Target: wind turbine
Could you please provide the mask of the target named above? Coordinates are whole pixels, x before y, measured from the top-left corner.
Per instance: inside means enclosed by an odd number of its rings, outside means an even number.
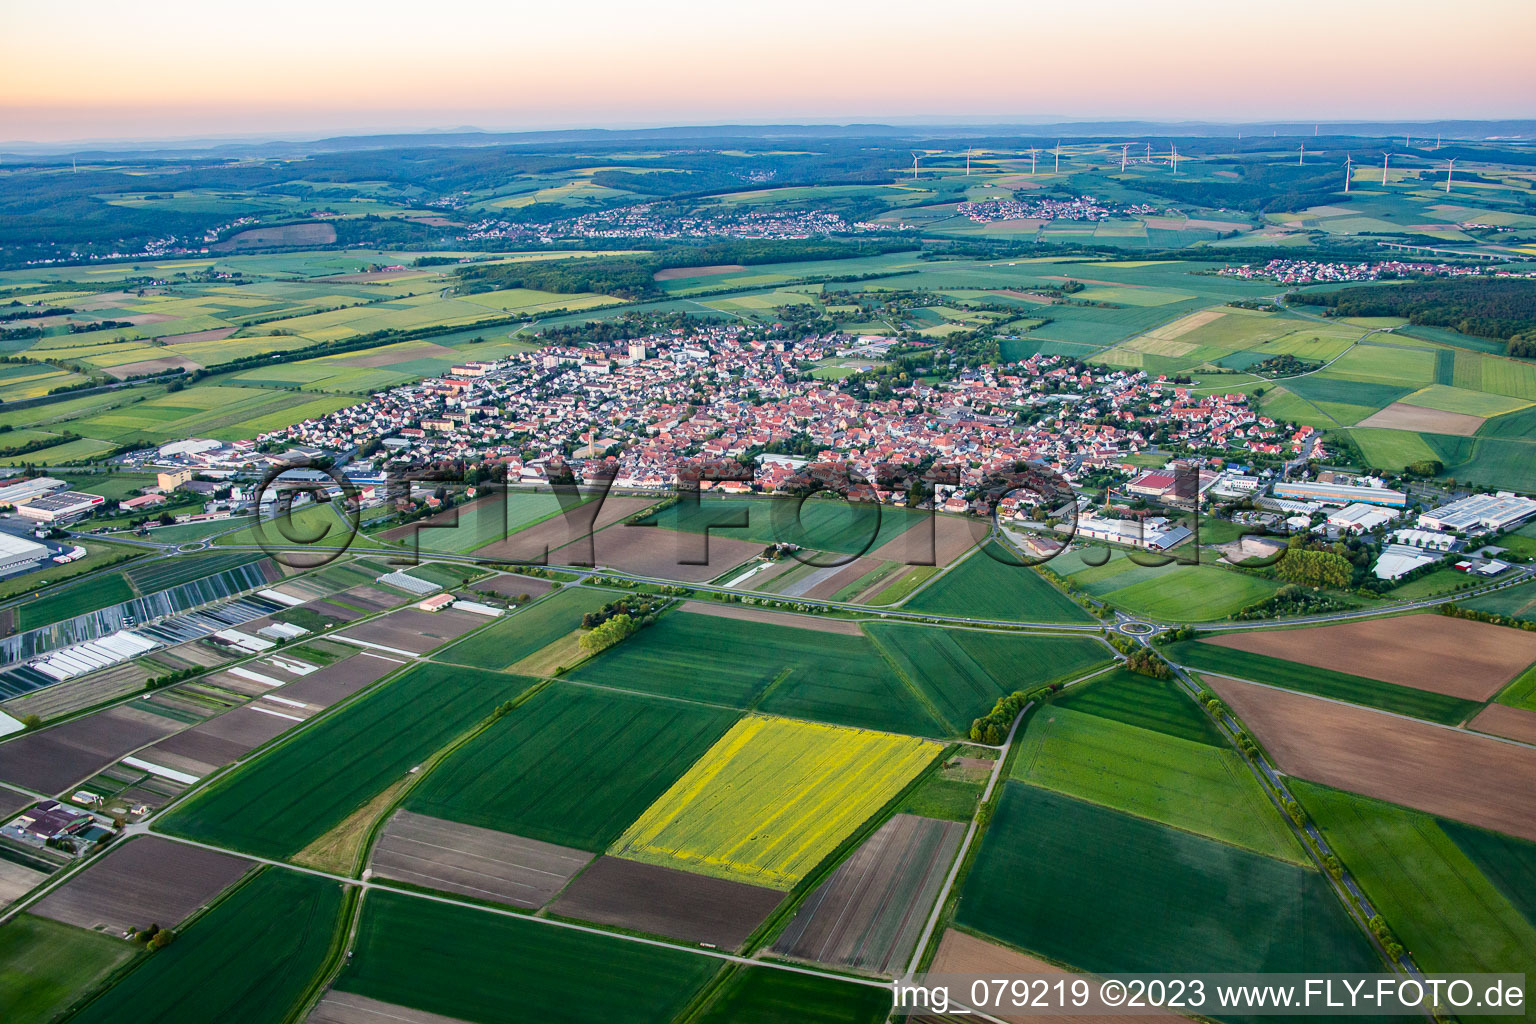
[[[1445,186],[1445,190],[1448,194],[1451,189],[1452,174],[1456,158],[1450,158],[1447,164],[1447,174]]]
[[[1178,172],[1178,155],[1176,146],[1171,144],[1171,158],[1172,172],[1175,176]]]
[[[1055,161],[1054,172],[1052,173],[1059,173],[1060,149],[1060,140],[1058,140],[1054,150]]]
[[[1151,159],[1151,154],[1152,148],[1149,142],[1146,146],[1146,162],[1150,163]]]
[[[1126,169],[1127,161],[1127,154],[1129,143],[1122,145],[1122,151],[1121,172],[1124,173]]]
[[[971,172],[971,159],[972,147],[968,146],[967,151],[966,176],[970,176]]]
[[[1437,151],[1441,146],[1441,133],[1437,132],[1437,138],[1435,148]]]
[[[1035,147],[1031,147],[1030,151],[1031,159],[1031,175],[1035,175],[1036,167],[1037,150]]]
[[[1305,147],[1303,142],[1299,149],[1298,166],[1300,166],[1304,164]]]
[[[918,176],[918,161],[922,151],[912,151],[913,161],[913,179],[916,180]]]
[[[1352,155],[1346,155],[1346,168],[1344,193],[1349,193],[1351,187],[1352,171]]]
[[[1411,135],[1405,135],[1405,149],[1411,148]]]
[[[1390,152],[1384,152],[1382,182],[1383,186],[1386,186],[1388,182],[1388,168],[1390,156]]]

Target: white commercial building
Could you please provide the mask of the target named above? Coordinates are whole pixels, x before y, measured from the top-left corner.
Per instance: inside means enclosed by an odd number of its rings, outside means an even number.
[[[32,499],[17,508],[17,515],[46,524],[66,522],[85,515],[106,501],[102,496],[71,491],[43,495]]]
[[[1342,531],[1366,532],[1393,521],[1397,516],[1395,512],[1378,506],[1361,503],[1352,503],[1327,515],[1327,524]]]
[[[44,477],[18,477],[0,480],[0,507],[11,507],[18,506],[32,499],[68,488],[68,484],[58,478]]]
[[[1507,529],[1536,514],[1536,500],[1516,496],[1508,492],[1492,495],[1477,495],[1442,506],[1420,515],[1418,525],[1431,529],[1468,533],[1495,532]]]
[[[1394,531],[1392,538],[1395,543],[1435,551],[1448,552],[1454,549],[1460,541],[1454,535],[1438,531],[1407,528]]]
[[[1431,564],[1439,560],[1436,555],[1428,554],[1421,549],[1399,544],[1389,544],[1384,547],[1373,569],[1374,575],[1381,579],[1396,579],[1422,566]]]
[[[0,532],[0,575],[8,575],[41,562],[50,557],[48,548],[28,539]]]
[[[1104,518],[1086,513],[1076,522],[1076,536],[1154,550],[1167,550],[1188,539],[1193,535],[1187,527],[1172,524],[1166,518],[1156,517],[1139,521]],[[1069,523],[1057,527],[1058,531],[1066,532],[1072,529]]]

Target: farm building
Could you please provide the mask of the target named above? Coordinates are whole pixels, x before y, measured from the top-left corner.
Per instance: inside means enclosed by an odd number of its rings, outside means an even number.
[[[1477,495],[1436,508],[1419,516],[1419,525],[1428,529],[1456,532],[1495,532],[1507,529],[1536,514],[1536,500],[1516,496],[1507,492],[1494,495]]]
[[[52,800],[44,800],[6,824],[3,831],[10,836],[39,846],[49,840],[76,834],[94,821],[91,815],[81,810],[64,805]]]
[[[449,607],[454,603],[455,599],[453,595],[444,593],[439,593],[418,603],[416,607],[423,611],[432,612],[440,611]]]
[[[1361,503],[1399,508],[1407,507],[1407,497],[1404,492],[1383,488],[1313,482],[1284,482],[1273,485],[1273,494],[1278,498],[1318,502],[1323,504],[1342,505]]]

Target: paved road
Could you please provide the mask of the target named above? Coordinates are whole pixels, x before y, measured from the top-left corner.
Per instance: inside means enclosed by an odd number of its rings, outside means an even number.
[[[1325,858],[1333,854],[1330,846],[1309,818],[1299,827],[1286,810],[1286,804],[1294,799],[1283,778],[1261,750],[1251,757],[1244,755],[1244,760],[1277,811],[1334,890],[1347,912],[1365,934],[1382,959],[1404,974],[1421,982],[1425,977],[1408,951],[1396,960],[1390,956],[1384,946],[1371,930],[1368,921],[1378,913],[1342,862],[1340,875],[1337,879],[1328,869]],[[1175,676],[1189,695],[1215,723],[1230,744],[1237,748],[1237,738],[1242,726],[1228,711],[1216,716],[1197,700],[1200,688],[1182,666],[1174,665]],[[1425,1016],[1433,1018],[1433,1014],[1426,1012]]]

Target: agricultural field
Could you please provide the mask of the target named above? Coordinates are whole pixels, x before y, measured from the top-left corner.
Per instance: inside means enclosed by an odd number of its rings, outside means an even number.
[[[1073,709],[1072,697],[1040,707],[1031,717],[1008,769],[1012,778],[1293,863],[1303,863],[1306,856],[1237,751],[1226,746],[1200,742]],[[1204,716],[1190,701],[1188,714]]]
[[[1215,676],[1206,676],[1207,682],[1270,755],[1277,767],[1291,776],[1401,804],[1439,816],[1536,841],[1536,815],[1523,795],[1536,781],[1536,748],[1353,706]]]
[[[925,920],[925,911],[932,905],[960,844],[965,826],[900,813],[883,824],[808,897],[772,947],[782,955],[886,975],[901,974],[914,950]]]
[[[465,554],[502,540],[516,532],[543,519],[560,514],[565,507],[555,494],[508,491],[475,500],[469,504],[409,525],[386,530],[379,538],[422,553]]]
[[[1201,641],[1184,641],[1165,648],[1167,658],[1203,674],[1225,674],[1269,685],[1451,725],[1460,723],[1477,711],[1478,702],[1384,682],[1327,668],[1318,667],[1214,645]]]
[[[1026,691],[1048,683],[1071,679],[1108,663],[1112,653],[1095,638],[1037,635],[887,623],[869,623],[863,627],[883,655],[899,670],[952,735],[967,732],[973,719],[988,712],[997,698],[1016,691]]]
[[[761,707],[790,715],[933,735],[941,732],[889,663],[849,624],[805,618],[806,628],[682,611],[668,614],[619,645],[579,667],[571,676],[579,681],[738,708]]]
[[[750,716],[737,723],[628,829],[609,851],[614,855],[776,889],[789,890],[855,830],[897,795],[942,749],[924,741],[863,730]]]
[[[739,949],[785,898],[779,890],[611,856],[599,857],[571,883],[549,909],[551,915],[597,923],[730,950]]]
[[[1379,963],[1318,872],[1015,781],[1008,782],[967,879],[955,917],[957,923],[1041,956],[1093,972],[1378,970]],[[1025,887],[1015,881],[1026,874],[1033,881]]]
[[[89,1022],[121,1021],[126,1016],[168,1022],[230,1021],[258,1023],[284,1018],[317,980],[343,921],[344,898],[341,887],[325,879],[270,867],[262,871],[188,926],[176,941],[141,961],[134,970],[71,1019]]]
[[[592,859],[589,853],[419,814],[403,809],[393,813],[372,847],[368,866],[370,878],[383,878],[479,900],[534,910],[548,902]]]
[[[1295,793],[1335,851],[1424,970],[1432,972],[1532,972],[1536,967],[1536,924],[1531,917],[1529,878],[1536,861],[1536,846],[1451,823],[1398,806],[1307,783],[1295,783]]]
[[[47,1021],[55,1019],[69,1006],[85,996],[134,955],[134,947],[119,939],[22,913],[0,926],[0,1014],[10,1020]]]
[[[607,602],[619,598],[617,593],[582,586],[564,588],[523,609],[505,616],[490,627],[436,654],[436,660],[475,667],[505,670],[579,628],[583,614],[597,611]],[[535,587],[538,581],[530,581],[529,588]]]
[[[763,967],[742,967],[712,998],[695,1020],[701,1024],[771,1024],[788,1020],[803,1024],[875,1024],[888,1019],[892,998],[888,987],[839,981]]]
[[[452,740],[478,725],[502,702],[513,700],[531,681],[503,674],[422,663],[414,665],[395,679],[375,689],[340,714],[327,716],[176,808],[163,820],[162,828],[172,834],[276,858],[294,855],[342,822]]]
[[[609,845],[737,720],[734,713],[709,707],[554,681],[456,751],[414,788],[405,804],[411,811],[598,853]]]
[[[1536,634],[1433,613],[1410,615],[1277,631],[1245,631],[1219,635],[1203,643],[1327,670],[1345,664],[1356,675],[1469,701],[1482,702],[1491,698],[1515,675],[1536,660]]]
[[[132,929],[142,929],[154,923],[173,928],[241,878],[254,864],[240,858],[147,835],[114,847],[87,870],[34,904],[31,911],[43,917],[107,934],[121,935]]]
[[[993,557],[984,549],[976,552],[919,590],[900,606],[905,610],[945,615],[959,615],[990,619],[1058,624],[1092,621],[1089,615],[1033,569],[1002,561],[1003,555]]]
[[[334,990],[476,1024],[495,1024],[507,1018],[508,978],[517,978],[517,1006],[532,1019],[611,1024],[646,1024],[673,1019],[718,970],[718,961],[711,958],[550,925],[519,917],[496,915],[376,890],[365,898],[352,959],[334,983]],[[602,964],[602,985],[593,985],[593,964]]]
[[[853,556],[868,553],[897,538],[924,518],[923,514],[889,506],[812,498],[802,503],[792,499],[702,498],[696,502],[680,501],[640,521],[644,524],[689,533],[709,532],[712,538],[747,541],[761,546],[776,542],[793,543],[803,548]]]

